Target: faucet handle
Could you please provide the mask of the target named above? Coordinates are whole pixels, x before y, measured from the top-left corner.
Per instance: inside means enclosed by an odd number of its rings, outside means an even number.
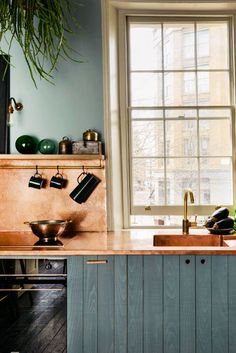
[[[190,222],[189,221],[189,226],[192,228],[197,228],[197,215],[195,215],[195,220]]]
[[[192,228],[197,228],[197,222],[193,221],[194,222],[190,222],[189,226]]]

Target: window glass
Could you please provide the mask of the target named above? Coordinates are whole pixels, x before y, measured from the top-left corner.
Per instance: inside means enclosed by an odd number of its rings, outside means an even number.
[[[164,136],[163,121],[132,121],[132,155],[136,157],[139,156],[143,157],[144,156],[164,156],[164,146],[163,142],[164,140]]]
[[[199,61],[204,57],[209,57],[210,53],[209,48],[209,30],[210,29],[199,26],[198,25],[197,34],[197,53]]]
[[[191,32],[185,32],[183,35],[183,60],[194,59],[195,54],[194,45],[194,35],[193,28]]]
[[[232,153],[232,147],[230,121],[228,120],[216,120],[213,119],[209,120],[199,120],[199,135],[201,143],[200,144],[200,154],[201,156],[205,155],[210,156],[230,156]]]
[[[131,114],[131,118],[134,119],[154,119],[163,118],[163,110],[159,109],[154,110],[150,109],[142,109],[136,110],[138,109],[132,109]]]
[[[165,93],[164,102],[166,106],[183,106],[196,105],[196,89],[195,74],[191,72],[169,72],[164,74],[164,81]]]
[[[194,60],[194,23],[181,23],[175,22],[177,23],[163,23],[163,43],[164,51],[163,55],[164,67],[165,70],[176,70],[183,69],[185,63],[184,60],[190,60],[189,64],[193,64]],[[188,49],[188,57],[185,56]]]
[[[203,109],[199,109],[199,118],[218,118],[223,120],[226,119],[230,119],[231,115],[231,113],[230,109],[224,109],[226,108],[220,109],[209,108],[211,107]]]
[[[209,72],[198,72],[198,94],[208,94],[208,96],[210,92],[209,77]]]
[[[138,25],[132,24],[130,28],[130,70],[155,70],[162,69],[162,57],[161,24],[154,24]]]
[[[223,105],[229,105],[230,101],[229,72],[197,72],[198,90],[198,104],[201,105],[216,106]]]
[[[166,121],[166,140],[169,141],[169,151],[166,151],[166,155],[169,156],[183,157],[184,156],[197,156],[197,122],[192,120],[185,121],[183,120],[177,121]]]
[[[144,227],[150,226],[155,228],[160,226],[173,227],[179,227],[180,224],[182,224],[182,216],[178,216],[166,215],[167,216],[159,215],[150,216],[138,215],[131,215],[130,219],[131,223],[131,227],[137,227],[141,225]],[[198,224],[202,224],[203,225],[208,217],[209,216],[198,216],[197,220]],[[194,220],[195,218],[190,216],[190,220]]]
[[[155,106],[162,105],[162,75],[154,73],[132,73],[130,82],[131,86],[131,106]]]
[[[179,108],[181,109],[170,109],[172,110],[166,109],[165,112],[165,117],[173,119],[174,118],[179,119],[184,118],[182,119],[192,118],[196,118],[197,116],[197,110],[193,109],[183,109]]]
[[[191,188],[193,192],[196,204],[198,201],[198,162],[196,158],[169,158],[169,162],[167,166],[167,177],[171,182],[170,188],[171,192],[167,200],[167,205],[183,205],[183,198],[184,190]]]
[[[232,204],[232,165],[231,158],[200,158],[200,189],[205,188],[204,180],[209,179],[209,184],[208,188],[209,192],[209,198],[212,205],[217,205]],[[204,204],[202,199],[200,199],[201,204]]]
[[[163,195],[165,192],[163,188],[163,184],[160,183],[160,181],[164,180],[164,159],[144,158],[132,158],[132,189],[133,205],[164,205],[164,199],[159,199],[160,192]]]
[[[196,38],[197,44],[197,66],[208,65],[209,69],[229,69],[229,50],[228,27],[228,23],[223,21],[221,22],[202,22],[196,24],[197,28]]]

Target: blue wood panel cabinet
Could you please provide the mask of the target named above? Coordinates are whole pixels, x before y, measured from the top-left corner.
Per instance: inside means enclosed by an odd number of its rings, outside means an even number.
[[[68,353],[236,353],[236,256],[159,256],[155,255],[145,256],[138,255],[120,256],[91,256],[71,257],[68,263]]]

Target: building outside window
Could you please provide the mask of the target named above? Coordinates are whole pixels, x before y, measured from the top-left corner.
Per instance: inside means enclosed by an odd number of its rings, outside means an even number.
[[[229,19],[199,18],[199,20],[181,17],[173,19],[155,17],[127,16],[127,35],[128,39],[125,54],[127,58],[127,97],[126,101],[127,123],[130,138],[127,147],[129,157],[124,161],[129,172],[130,195],[125,202],[129,202],[130,218],[130,225],[137,226],[156,225],[157,219],[161,219],[160,223],[168,226],[178,224],[182,210],[184,188],[191,186],[195,197],[195,213],[209,214],[210,207],[203,209],[207,205],[212,207],[218,204],[233,205],[233,181],[232,174],[233,166],[232,151],[233,137],[231,126],[234,122],[232,96],[232,69],[230,65],[231,45],[229,40],[231,27]]]

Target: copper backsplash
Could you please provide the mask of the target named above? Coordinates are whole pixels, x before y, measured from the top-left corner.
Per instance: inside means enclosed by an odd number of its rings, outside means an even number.
[[[24,221],[40,220],[45,219],[72,219],[73,221],[68,231],[103,231],[107,229],[106,212],[106,188],[104,162],[103,160],[101,169],[101,159],[79,159],[79,156],[62,157],[58,155],[49,157],[38,155],[30,156],[14,155],[2,156],[0,159],[0,231],[25,231],[29,230],[28,226],[24,224]],[[81,171],[80,167],[84,166],[86,170],[95,174],[101,181],[85,203],[79,204],[74,201],[69,197],[69,193],[77,186],[77,178]],[[28,182],[30,178],[35,172],[34,167],[38,166],[39,172],[47,180],[45,188],[39,190],[28,187]],[[51,177],[57,173],[57,165],[68,182],[66,188],[60,190],[49,187]],[[89,167],[92,167],[90,171]]]

